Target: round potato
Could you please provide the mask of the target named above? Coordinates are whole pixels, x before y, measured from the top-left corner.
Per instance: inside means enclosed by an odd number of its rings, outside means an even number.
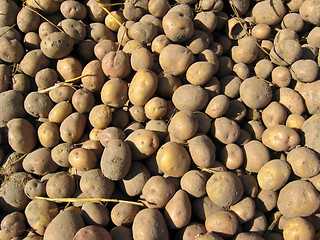
[[[229,237],[233,236],[237,232],[239,225],[237,217],[234,213],[225,211],[220,211],[211,215],[206,219],[205,224],[206,228],[209,232],[213,232],[218,233],[222,236],[225,237]]]
[[[50,61],[48,57],[39,49],[34,49],[36,50],[32,50],[26,53],[20,63],[19,67],[22,71],[24,73],[29,76],[34,77],[38,71],[39,72],[42,69],[49,67],[50,63]]]
[[[125,106],[123,105],[127,102],[128,98],[127,93],[128,95],[128,87],[127,83],[122,80],[118,78],[112,78],[104,84],[101,90],[101,99],[103,103],[111,107],[119,108]]]
[[[71,197],[74,195],[76,188],[76,184],[74,178],[66,172],[62,171],[63,172],[59,172],[55,173],[52,177],[50,177],[46,184],[46,192],[48,196],[48,197],[55,198],[66,198]]]
[[[97,163],[97,158],[93,151],[83,148],[76,148],[70,151],[68,158],[69,162],[71,165],[72,166],[78,170],[83,171],[87,171],[92,169],[95,168],[95,167]]]
[[[217,118],[212,122],[211,133],[216,139],[225,144],[229,144],[233,143],[239,138],[240,134],[240,128],[238,124],[236,122],[225,117],[221,117]]]
[[[29,198],[33,200],[34,198],[35,200],[35,196],[42,196],[42,197],[46,196],[46,187],[45,183],[40,181],[41,180],[35,179],[30,179],[26,184],[24,189],[25,193],[28,197]]]
[[[127,77],[130,74],[131,70],[130,60],[128,54],[127,54],[123,51],[118,50],[120,51],[111,51],[105,55],[101,61],[102,65],[102,69],[105,75],[110,78],[118,78],[122,79]]]
[[[53,59],[60,59],[69,55],[73,48],[74,42],[74,41],[70,36],[63,32],[56,32],[48,34],[46,37],[45,36],[42,40],[40,46],[41,50],[46,57]]]
[[[51,152],[51,156],[53,161],[58,165],[62,167],[71,167],[71,166],[68,160],[68,155],[75,147],[76,146],[70,143],[61,143],[53,148]]]
[[[187,172],[182,176],[180,181],[181,189],[187,192],[190,197],[197,198],[203,197],[206,193],[206,191],[205,187],[207,179],[207,175],[203,172],[199,170],[191,170]]]
[[[288,220],[283,230],[283,235],[284,239],[288,240],[293,239],[303,239],[310,240],[314,239],[315,234],[315,230],[313,225],[307,220],[303,218],[299,217],[297,217]]]
[[[105,77],[101,66],[101,62],[97,60],[92,60],[84,67],[82,73],[80,74],[84,77],[81,78],[82,83],[84,88],[88,89],[88,90],[93,92],[97,91],[101,89],[104,83]]]
[[[135,217],[139,211],[140,210],[139,206],[126,203],[118,203],[112,208],[110,216],[113,223],[117,226],[129,226],[132,224]]]
[[[112,117],[112,111],[110,107],[103,104],[99,105],[97,105],[92,108],[89,114],[89,120],[91,124],[94,128],[98,128],[103,129],[107,128],[110,123],[111,123]]]

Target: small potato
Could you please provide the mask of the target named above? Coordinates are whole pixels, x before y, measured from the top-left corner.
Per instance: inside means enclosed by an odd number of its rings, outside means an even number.
[[[306,120],[303,124],[301,128],[304,133],[305,137],[305,146],[312,149],[319,153],[320,151],[319,145],[318,144],[319,132],[318,128],[319,120],[319,114],[314,114],[313,116]]]
[[[208,11],[202,11],[198,13],[197,14],[194,18],[194,25],[195,29],[199,29],[206,32],[210,32],[212,33],[215,29],[217,25],[217,17],[214,12]]]
[[[110,234],[105,228],[98,226],[93,225],[89,225],[78,230],[73,238],[75,240],[112,240],[112,238]]]
[[[6,213],[9,213],[17,211],[23,211],[29,202],[30,201],[29,199],[24,192],[24,188],[26,184],[31,178],[31,176],[25,172],[16,172],[11,175],[7,180],[2,183],[0,190],[1,193],[0,204],[1,209]]]
[[[300,142],[300,138],[297,132],[290,128],[286,126],[282,125],[277,125],[266,129],[262,135],[262,143],[269,148],[275,151],[289,151],[296,147]]]
[[[278,199],[277,204],[279,211],[286,217],[304,217],[309,216],[315,212],[319,208],[320,202],[319,192],[314,188],[312,184],[306,181],[302,180],[296,180],[290,182],[286,185],[280,190]]]
[[[151,240],[157,240],[155,239],[164,240],[168,240],[169,238],[169,234],[165,219],[159,210],[147,208],[140,211],[139,212],[136,216],[133,222],[132,229],[133,239],[143,239],[143,238]]]
[[[178,112],[172,117],[172,118],[168,126],[168,130],[169,134],[178,139],[185,141],[189,139],[197,132],[198,128],[198,122],[193,112],[191,111],[186,110],[182,110]]]
[[[72,19],[81,20],[85,18],[87,14],[87,10],[85,6],[81,3],[77,1],[72,0],[70,1],[62,2],[60,6],[60,10],[63,16],[68,19]]]
[[[36,50],[32,50],[26,53],[20,63],[19,67],[23,73],[24,73],[29,76],[34,77],[38,71],[39,72],[42,69],[49,67],[50,63],[50,61],[48,57],[39,49],[34,49]]]
[[[234,213],[238,218],[240,224],[241,222],[241,224],[246,222],[253,218],[255,213],[255,203],[253,199],[249,197],[244,197],[244,198],[234,205],[233,204],[230,208],[230,211]]]
[[[143,201],[150,208],[160,208],[165,207],[169,200],[171,199],[175,192],[174,186],[172,182],[166,178],[162,176],[152,176],[152,177],[148,179],[148,180],[144,186],[142,191],[142,195],[140,197]]]
[[[243,187],[241,181],[237,175],[231,172],[215,172],[208,180],[206,186],[206,190],[209,197],[212,201],[220,206],[229,206],[233,205],[240,200],[243,194]]]
[[[100,22],[94,22],[87,25],[86,26],[86,34],[87,34],[86,38],[92,39],[93,41],[98,42],[107,39],[114,41],[116,41],[116,39],[115,35],[112,31],[108,29],[106,25]],[[100,6],[99,8],[101,9]],[[93,0],[89,0],[91,1]]]
[[[216,159],[216,148],[214,144],[210,138],[206,135],[202,134],[197,134],[197,135],[193,137],[187,141],[189,149],[189,150],[192,160],[198,167],[203,168],[209,168],[214,166],[214,163]]]
[[[242,101],[249,107],[253,109],[257,109],[265,107],[271,100],[272,96],[272,91],[269,85],[263,80],[256,77],[252,77],[243,81],[241,85],[240,86],[240,96]]]
[[[15,90],[10,90],[0,93],[0,106],[1,110],[0,121],[8,122],[9,121],[14,118],[22,118],[26,116],[26,112],[24,108],[24,99],[23,95],[19,92]]]
[[[141,69],[136,72],[136,73],[131,81],[131,83],[129,87],[128,94],[130,102],[134,105],[140,106],[144,106],[147,102],[152,96],[155,92],[158,84],[158,78],[156,74],[152,71],[147,69]]]
[[[91,20],[95,22],[103,22],[104,19],[107,14],[107,12],[102,9],[98,4],[96,1],[92,0],[88,0],[87,2],[86,0],[86,7],[88,10],[88,15]],[[107,4],[112,2],[109,1],[109,0],[106,0],[102,2]],[[111,9],[111,7],[107,6],[106,9],[110,11]]]
[[[43,147],[48,147],[46,148],[54,147],[60,143],[60,139],[59,128],[56,123],[47,121],[41,124],[38,129],[38,136],[40,143]]]
[[[199,111],[205,108],[209,100],[209,98],[208,94],[205,89],[199,86],[195,86],[191,84],[184,84],[176,89],[173,94],[172,97],[172,101],[175,107],[179,110]]]
[[[237,232],[239,225],[238,220],[235,214],[231,212],[224,211],[220,211],[213,214],[206,219],[205,224],[206,228],[209,232],[213,232],[218,233],[222,236],[225,237],[229,237],[233,236]]]
[[[112,235],[112,240],[131,240],[133,239],[132,234],[132,232],[130,228],[122,226],[117,226],[113,228],[110,231],[111,237]]]
[[[264,124],[267,128],[270,127],[278,125],[284,125],[285,122],[287,118],[287,114],[286,110],[280,103],[273,101],[262,111],[262,119]]]
[[[298,41],[294,40],[283,40],[274,45],[270,52],[271,60],[271,61],[276,64],[282,66],[286,66],[290,65],[296,61],[300,58],[302,54],[302,50],[301,46]]]
[[[60,136],[63,141],[69,143],[74,143],[78,141],[82,135],[84,131],[86,124],[87,121],[86,116],[80,113],[76,112],[70,115],[61,123],[60,128]]]
[[[227,75],[220,79],[221,94],[222,93],[228,97],[233,98],[235,98],[239,96],[239,92],[242,81],[240,78],[233,75]]]
[[[320,86],[320,82],[318,79],[317,81],[310,83],[305,84],[301,89],[299,92],[304,100],[305,104],[307,109],[310,114],[316,114],[320,113],[319,103],[320,99],[320,96],[318,91]]]
[[[101,66],[101,62],[97,60],[92,60],[84,67],[81,74],[82,76],[81,80],[84,88],[88,89],[88,90],[93,92],[97,91],[101,89],[104,83],[105,79],[105,77]],[[84,76],[82,75],[86,75],[87,76]]]
[[[194,85],[198,86],[206,84],[210,79],[213,75],[215,70],[215,66],[211,63],[206,61],[198,61],[200,62],[196,62],[190,65],[191,66],[187,69],[186,74],[187,81]]]
[[[70,36],[63,32],[56,32],[48,34],[46,37],[45,36],[42,40],[40,46],[41,50],[46,57],[53,59],[60,59],[69,55],[73,48],[74,42],[74,41]]]
[[[68,160],[68,155],[75,147],[76,146],[70,143],[61,143],[53,148],[51,152],[51,156],[53,161],[58,165],[62,167],[71,167],[71,166]]]
[[[50,240],[57,239],[73,239],[73,238],[77,232],[79,230],[84,227],[85,227],[85,224],[82,217],[81,218],[81,214],[74,210],[65,210],[61,212],[49,223],[44,233],[44,239]]]
[[[111,139],[119,139],[124,140],[126,137],[125,133],[120,129],[115,127],[108,127],[101,132],[100,137],[100,141],[103,146],[106,147],[106,146]]]
[[[81,21],[73,19],[64,19],[57,25],[62,28],[62,30],[72,38],[75,44],[78,44],[85,39],[86,35],[86,28],[85,26]]]
[[[27,112],[31,115],[35,117],[48,117],[48,115],[53,106],[53,102],[51,100],[48,96],[48,95],[36,92],[30,92],[25,99],[24,104],[24,106]]]
[[[190,221],[191,217],[192,210],[191,209],[191,204],[188,196],[186,192],[185,191],[180,189],[173,196],[169,201],[165,207],[164,213],[164,217],[166,220],[169,229],[179,229],[186,226]]]
[[[150,156],[151,155],[158,149],[159,145],[159,139],[156,133],[152,131],[145,129],[138,129],[129,134],[129,135],[125,140],[125,141],[131,149],[132,157],[133,160],[142,160]]]
[[[320,170],[320,161],[318,157],[314,151],[308,148],[304,147],[299,147],[290,151],[287,155],[287,161],[290,165],[293,171],[298,177],[305,178],[309,178],[314,176],[318,174]]]
[[[193,62],[194,60],[194,56],[190,50],[185,47],[182,46],[177,44],[170,44],[161,50],[159,57],[159,61],[160,65],[164,71],[170,74],[175,75],[180,75],[184,73]]]
[[[150,44],[152,41],[157,35],[157,29],[155,25],[149,22],[136,22],[129,28],[128,33],[129,37],[142,43],[143,44]]]
[[[159,148],[159,149],[156,156],[156,160],[160,170],[164,172],[167,176],[178,177],[180,177],[184,175],[189,169],[191,163],[191,159],[189,154],[185,148],[184,149],[183,145],[175,142],[167,142]]]
[[[127,92],[128,94],[128,87],[127,83],[122,80],[118,78],[112,78],[104,84],[101,90],[101,99],[103,103],[111,107],[114,107],[119,108],[124,106],[128,99]]]
[[[80,62],[80,61],[73,57],[66,57],[62,59],[59,59],[57,62],[57,72],[59,76],[59,78],[63,80],[63,81],[70,80],[72,79],[80,76],[82,71],[82,66]]]
[[[301,239],[310,240],[314,239],[315,234],[315,230],[313,225],[307,220],[303,218],[299,217],[297,217],[288,220],[283,230],[283,235],[284,239],[288,240],[297,239]]]
[[[74,148],[69,154],[68,159],[70,164],[78,170],[83,171],[87,171],[92,169],[96,166],[97,162],[97,159],[95,155],[91,150],[83,148]]]
[[[268,39],[270,37],[271,33],[271,27],[269,25],[265,24],[259,24],[255,25],[252,29],[252,36],[258,39]]]
[[[20,118],[13,118],[7,123],[8,131],[8,140],[9,144],[13,150],[19,153],[25,154],[31,152],[35,147],[37,143],[37,135],[35,130],[32,124],[28,121],[24,119]]]
[[[205,228],[204,224],[199,222],[190,222],[187,226],[181,229],[177,232],[176,239],[193,240],[198,236],[205,234],[207,231]],[[220,240],[222,239],[217,239]]]
[[[151,53],[147,48],[142,47],[137,49],[132,52],[130,60],[132,69],[136,71],[137,71],[144,68],[147,69],[152,69],[153,63],[153,57]]]
[[[122,12],[118,11],[111,11],[105,18],[105,25],[112,31],[117,32],[120,26],[119,23],[122,24],[127,20],[124,17]]]
[[[26,172],[42,176],[46,175],[46,174],[55,172],[58,168],[59,167],[52,159],[51,154],[51,150],[48,148],[44,148],[44,147],[36,150],[30,153],[24,158],[23,163],[23,168]]]
[[[154,16],[159,18],[164,17],[167,12],[170,8],[170,5],[168,1],[166,0],[152,0],[148,2],[148,9],[150,13]]]
[[[41,90],[51,87],[58,81],[58,75],[56,71],[54,69],[50,68],[44,68],[36,73],[35,77],[35,81],[38,88],[38,91]]]
[[[31,84],[30,77],[25,74],[21,73],[17,74],[14,74],[12,77],[12,89],[17,91],[24,92],[30,92],[31,90]]]
[[[28,197],[29,198],[33,200],[34,198],[35,200],[35,196],[39,196],[42,197],[46,196],[46,187],[45,183],[40,181],[41,180],[35,179],[30,179],[26,184],[24,190],[25,193]]]
[[[147,119],[144,108],[143,106],[138,106],[135,105],[131,106],[128,110],[130,118],[135,121],[139,123],[144,122],[147,120]]]
[[[254,172],[258,173],[262,166],[267,163],[270,159],[270,153],[268,149],[261,142],[256,140],[252,140],[244,145],[244,152],[245,156],[244,163],[245,170],[249,171],[250,172]]]
[[[309,33],[307,37],[307,43],[315,46],[319,48],[320,44],[319,34],[320,30],[320,27],[314,27]]]
[[[233,170],[241,167],[243,163],[244,159],[243,155],[243,151],[237,144],[231,143],[232,144],[228,144],[222,148],[220,155],[220,161],[229,169]]]
[[[91,124],[94,128],[98,128],[103,129],[107,128],[110,123],[111,123],[112,117],[112,112],[110,107],[103,104],[99,105],[97,105],[92,108],[89,114],[89,120]]]
[[[72,197],[74,194],[76,190],[76,184],[74,178],[66,172],[62,171],[63,172],[59,172],[55,173],[52,177],[50,177],[46,184],[46,192],[49,198],[65,198]]]
[[[58,215],[59,211],[58,205],[56,203],[45,200],[40,199],[37,199],[33,200],[26,206],[25,213],[26,218],[30,226],[39,234],[43,235],[47,227],[52,220]]]
[[[161,51],[167,46],[172,43],[171,42],[170,40],[166,35],[162,34],[154,38],[154,39],[151,44],[151,51],[154,53],[160,54]]]
[[[208,34],[204,31],[198,30],[194,30],[194,34],[192,36],[186,43],[186,47],[194,54],[198,54],[200,53],[209,47],[210,42],[210,38]]]
[[[104,39],[97,43],[94,47],[94,53],[97,58],[101,61],[105,55],[111,51],[115,51],[117,50],[117,46],[115,42],[111,40],[107,39]]]
[[[181,189],[187,192],[190,197],[197,198],[203,197],[206,193],[205,184],[206,186],[207,177],[205,173],[199,170],[191,170],[187,172],[182,176],[180,181]]]
[[[17,16],[17,25],[20,31],[21,31],[24,33],[32,32],[37,30],[40,24],[40,17],[36,13],[32,11],[28,8],[26,7],[22,7]]]
[[[10,0],[11,1],[1,1],[2,5],[1,6],[1,13],[3,14],[0,19],[0,25],[1,27],[8,26],[13,26],[11,25],[15,24],[17,15],[19,11],[19,8],[15,2]]]
[[[285,125],[295,130],[301,130],[301,128],[305,120],[305,119],[302,115],[296,114],[291,114],[287,117]]]
[[[132,158],[132,154],[130,148],[127,143],[119,139],[115,139],[109,141],[104,150],[101,159],[101,169],[105,177],[106,177],[111,180],[115,180],[115,181],[123,179],[129,171],[130,169]]]
[[[130,55],[131,54],[136,50],[140,48],[142,48],[145,46],[142,43],[136,40],[128,40],[127,43],[124,44],[123,50],[125,53]]]
[[[258,173],[257,177],[258,183],[261,189],[265,190],[269,190],[276,191],[283,187],[285,185],[289,178],[291,173],[291,169],[290,165],[286,162],[281,160],[271,160],[262,166]]]
[[[272,71],[274,67],[271,61],[266,59],[261,59],[263,60],[258,61],[255,66],[254,70],[257,76],[258,76],[264,79],[268,79],[271,74]]]
[[[139,206],[126,203],[117,203],[112,209],[110,214],[112,222],[117,226],[129,226],[132,224],[135,217],[139,211],[140,210]]]
[[[198,111],[200,112],[194,112],[195,115],[198,121],[198,132],[201,133],[207,134],[210,130],[211,126],[211,121],[210,117],[206,114],[202,112]]]
[[[48,22],[45,21],[43,22],[39,25],[38,32],[39,36],[41,40],[49,34],[54,32],[58,32],[59,30]]]
[[[7,215],[2,219],[1,224],[1,230],[5,232],[8,236],[13,238],[16,237],[23,235],[24,231],[26,231],[26,220],[24,215],[20,212],[14,212]]]
[[[239,175],[239,177],[242,183],[244,190],[244,194],[251,197],[251,198],[255,198],[258,194],[258,191],[259,187],[256,179],[253,175],[249,175],[245,174],[246,175]]]
[[[273,69],[271,73],[272,83],[278,86],[279,87],[285,87],[289,86],[289,85],[291,81],[291,74],[289,69],[283,66],[278,66]]]
[[[122,184],[121,182],[120,185],[123,189],[125,193],[126,193],[130,196],[135,196],[141,194],[142,192],[143,187],[147,181],[150,177],[150,173],[146,167],[142,163],[137,161],[133,161],[131,165],[130,171],[128,173],[122,180]]]
[[[293,40],[298,41],[299,39],[298,35],[295,31],[288,29],[283,29],[278,32],[277,33],[274,38],[273,44],[275,45],[282,41],[291,40]]]
[[[155,120],[160,119],[166,115],[167,111],[167,101],[162,98],[156,97],[154,97],[147,102],[144,107],[145,113],[147,118],[150,119]]]
[[[294,13],[290,13],[286,14],[282,20],[281,25],[281,26],[284,30],[286,28],[292,30],[296,32],[300,32],[303,30],[304,26],[304,22],[300,15],[301,14],[296,13],[292,12]]]
[[[225,95],[223,93],[212,98],[208,104],[205,110],[205,113],[212,118],[218,118],[223,116],[226,112],[228,108],[230,103],[229,98]]]
[[[266,190],[262,189],[259,193],[255,199],[256,206],[256,210],[257,209],[263,212],[269,212],[277,206],[278,192],[270,190]]]
[[[86,171],[82,176],[80,179],[80,187],[81,191],[86,195],[84,196],[95,198],[110,198],[110,197],[114,191],[115,187],[115,185],[113,181],[105,177],[100,169],[91,169],[93,170]]]
[[[257,210],[254,217],[246,223],[244,225],[244,230],[248,232],[252,232],[256,234],[261,236],[267,229],[268,225],[266,217],[261,211]]]
[[[105,75],[110,78],[118,78],[122,79],[125,78],[130,74],[131,70],[130,62],[129,57],[125,52],[121,51],[111,51],[105,55],[101,61],[102,63],[102,69]]]
[[[240,134],[240,128],[238,124],[236,122],[225,117],[220,117],[215,119],[216,120],[212,123],[211,132],[212,136],[213,136],[222,143],[227,144],[233,143],[239,138]]]
[[[94,49],[96,42],[91,39],[85,39],[78,44],[76,48],[77,53],[82,60],[87,63],[91,61],[95,58]]]
[[[0,93],[4,92],[9,90],[10,83],[9,79],[12,77],[12,73],[10,67],[5,64],[0,64],[0,71],[1,75],[0,82]]]
[[[48,120],[51,122],[60,124],[61,123],[62,123],[64,119],[68,117],[72,112],[72,107],[71,103],[64,101],[62,101],[54,106],[50,111],[48,116]]]

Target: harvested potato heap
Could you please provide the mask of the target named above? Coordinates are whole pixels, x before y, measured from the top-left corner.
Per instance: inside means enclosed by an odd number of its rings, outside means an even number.
[[[108,0],[25,0],[0,0],[0,222],[0,239],[47,240],[217,240],[229,239],[242,240],[311,240],[320,238],[320,53],[320,1],[312,0],[250,0],[131,0],[112,2]]]

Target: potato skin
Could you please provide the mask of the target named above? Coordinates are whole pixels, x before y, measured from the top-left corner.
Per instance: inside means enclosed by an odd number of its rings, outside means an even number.
[[[61,123],[60,128],[60,133],[61,139],[65,142],[70,143],[74,143],[78,141],[82,135],[84,131],[87,120],[87,118],[83,114],[76,112],[70,115]]]
[[[26,220],[24,214],[23,214],[20,212],[14,212],[7,215],[2,219],[1,224],[1,229],[9,236],[13,238],[16,237],[23,235],[24,231],[26,231]]]
[[[7,124],[8,130],[8,136],[9,144],[16,152],[24,154],[31,152],[35,147],[37,143],[37,135],[35,130],[32,124],[28,121],[24,119],[20,118],[15,118],[10,120]]]
[[[23,106],[24,99],[23,95],[19,92],[14,90],[9,90],[4,92],[0,93],[0,106],[1,112],[0,121],[5,121],[5,122],[9,121],[14,118],[23,118],[26,114],[26,112]]]
[[[136,215],[136,216],[133,222],[132,228],[133,236],[134,239],[145,240],[169,240],[169,234],[167,226],[164,218],[160,211],[156,209],[147,208],[142,210]]]
[[[43,54],[49,58],[54,59],[60,59],[69,55],[73,48],[74,42],[72,38],[70,36],[63,32],[56,32],[48,34],[46,37],[45,36],[42,40],[40,44],[41,52],[42,50]]]

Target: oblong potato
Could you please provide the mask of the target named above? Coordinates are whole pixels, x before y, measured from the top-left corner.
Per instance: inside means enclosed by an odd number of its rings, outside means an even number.
[[[78,141],[82,135],[84,131],[86,125],[87,119],[83,114],[76,112],[70,115],[65,119],[63,121],[60,126],[60,135],[62,140],[68,143],[74,143]]]

